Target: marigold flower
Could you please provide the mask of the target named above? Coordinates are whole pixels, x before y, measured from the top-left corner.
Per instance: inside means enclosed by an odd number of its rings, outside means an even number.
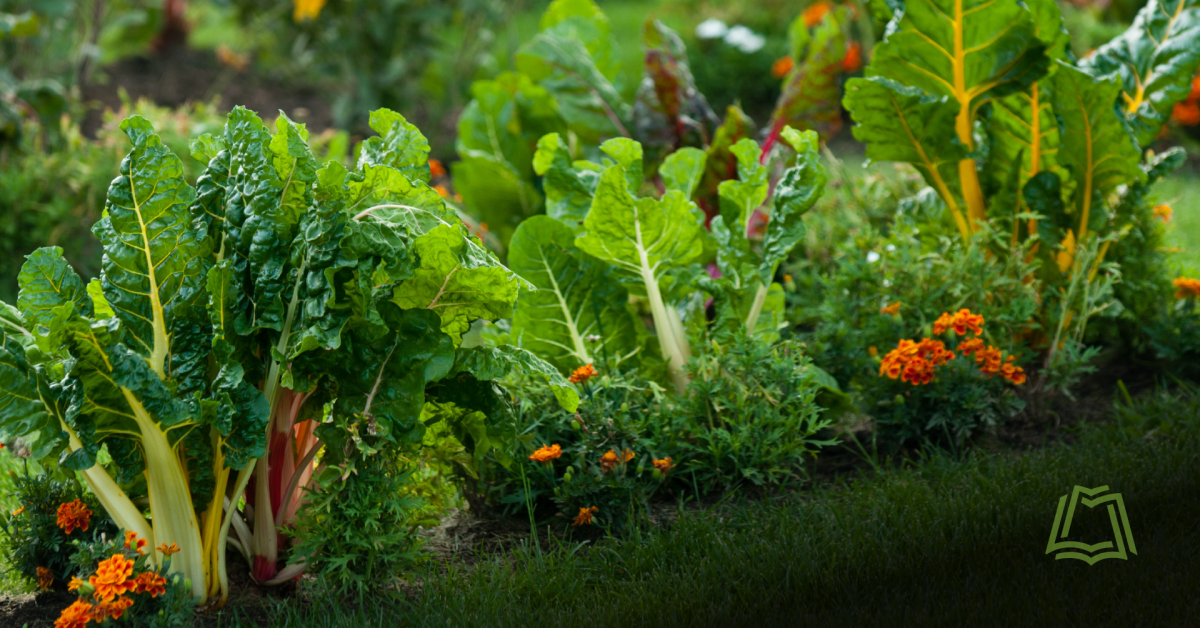
[[[570,383],[578,384],[586,382],[598,374],[598,372],[591,363],[576,369],[569,378]]]
[[[1161,204],[1153,207],[1152,213],[1163,220],[1163,222],[1169,222],[1173,215],[1173,210],[1171,206],[1167,204]]]
[[[902,304],[898,301],[888,305],[880,309],[881,314],[892,315],[897,314]]]
[[[77,499],[71,502],[61,504],[57,510],[57,524],[65,533],[69,535],[77,528],[87,532],[92,512],[81,500]]]
[[[136,586],[135,592],[139,594],[149,593],[153,598],[165,593],[165,589],[166,579],[157,573],[147,571],[138,575],[134,582]]]
[[[976,337],[963,340],[958,346],[958,350],[962,355],[969,356],[984,348],[984,344],[983,339]]]
[[[946,350],[943,342],[926,338],[918,344],[917,356],[930,362],[931,366],[935,367],[940,366],[948,362],[954,358],[953,352]]]
[[[1171,116],[1172,120],[1183,126],[1193,126],[1200,125],[1200,102],[1195,101],[1188,99],[1175,104]]]
[[[85,625],[93,619],[91,614],[93,607],[91,604],[82,600],[76,600],[72,605],[63,610],[59,618],[55,621],[54,628],[84,628]]]
[[[905,364],[901,379],[915,386],[930,383],[933,379],[933,365],[928,361],[922,358],[916,357],[911,359]]]
[[[862,52],[861,45],[857,42],[850,42],[847,48],[846,54],[843,58],[841,66],[842,72],[847,74],[851,74],[858,71],[862,68]]]
[[[528,458],[536,462],[544,463],[560,457],[562,453],[560,445],[555,444],[551,446],[544,445],[531,454]]]
[[[83,585],[83,581],[77,576],[73,576],[68,583],[67,587],[69,591],[76,591]]]
[[[140,555],[145,553],[143,548],[147,545],[147,541],[143,539],[137,539],[137,533],[132,531],[127,531],[125,534],[125,540],[124,545],[125,549],[131,549],[136,550]]]
[[[13,517],[17,516],[21,514],[26,510],[26,506],[21,506],[16,510],[11,513]]]
[[[968,330],[972,332],[976,335],[980,335],[983,332],[981,327],[984,323],[983,315],[973,314],[967,309],[960,309],[954,316],[952,327],[957,335],[965,335]]]
[[[438,159],[429,159],[428,164],[430,169],[431,177],[436,178],[446,176],[447,172],[443,164]]]
[[[108,601],[127,592],[132,590],[136,587],[135,583],[129,580],[133,570],[134,562],[129,560],[122,554],[115,554],[110,558],[99,563],[96,575],[89,576],[89,582],[95,589],[95,597],[101,600]]]
[[[979,365],[981,372],[989,376],[1001,372],[1002,356],[1000,349],[989,345],[986,347],[978,350],[975,354],[975,360],[977,365]]]
[[[1023,384],[1026,380],[1026,376],[1023,368],[1013,364],[1015,357],[1010,355],[1002,366],[1000,371],[1000,375],[1014,384],[1019,385]]]
[[[653,460],[653,464],[656,469],[663,473],[669,472],[673,468],[672,457],[667,457],[662,459],[657,460]]]
[[[447,186],[440,184],[434,185],[434,189],[443,199],[448,198],[451,196],[450,192]]]
[[[168,545],[165,542],[156,549],[163,554],[168,557],[172,555],[181,551],[179,547],[173,542]]]
[[[572,523],[571,526],[591,525],[593,516],[598,510],[596,506],[590,507],[581,507],[578,514]]]
[[[781,79],[787,75],[794,68],[795,62],[791,56],[784,56],[773,62],[771,70],[772,76],[777,79]]]
[[[636,455],[631,451],[626,448],[620,456],[612,448],[601,457],[600,463],[603,472],[608,472],[613,470],[619,464],[625,463],[633,459]]]
[[[294,0],[293,20],[297,23],[317,18],[326,3],[326,0]]]
[[[36,569],[37,581],[39,589],[45,591],[50,589],[54,582],[54,577],[52,572],[50,569],[42,567],[37,567]]]
[[[820,23],[828,13],[832,11],[833,7],[832,3],[827,0],[818,0],[806,8],[802,15],[804,23],[807,28],[811,28]]]
[[[132,599],[124,597],[117,597],[116,599],[103,601],[94,607],[92,612],[92,616],[98,623],[110,618],[115,620],[120,619],[126,609],[133,605],[134,601]]]
[[[1175,296],[1178,299],[1193,298],[1200,298],[1200,279],[1189,278],[1185,277],[1178,277],[1172,281],[1173,285],[1176,289]]]

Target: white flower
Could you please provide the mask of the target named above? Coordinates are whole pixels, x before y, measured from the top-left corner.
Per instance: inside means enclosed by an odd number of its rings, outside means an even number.
[[[601,341],[601,336],[596,334],[586,335],[585,340],[590,343],[595,343]]]
[[[880,258],[880,254],[874,251],[869,251],[866,257],[868,263],[873,263],[877,262]]]
[[[889,244],[885,246],[885,250],[890,251],[888,252],[895,251],[896,248],[894,244]]]
[[[710,18],[701,23],[696,27],[695,32],[696,36],[702,39],[715,39],[724,37],[729,30],[728,26],[721,20],[714,18]]]
[[[742,52],[748,54],[755,52],[762,48],[765,44],[765,38],[755,33],[747,27],[740,25],[736,25],[728,30],[723,40],[729,45],[737,48]]]

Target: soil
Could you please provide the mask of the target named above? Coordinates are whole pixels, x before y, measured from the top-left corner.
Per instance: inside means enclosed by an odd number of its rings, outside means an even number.
[[[281,78],[256,72],[252,63],[241,72],[221,64],[213,51],[173,47],[161,53],[121,60],[96,72],[82,91],[83,99],[91,105],[82,125],[84,134],[92,138],[103,121],[102,113],[105,108],[118,109],[121,105],[120,90],[124,90],[132,100],[146,98],[162,106],[178,106],[191,102],[209,102],[216,96],[223,107],[242,105],[261,114],[269,114],[281,109],[297,122],[306,123],[311,132],[319,132],[333,125],[332,107],[330,102],[317,87],[285,82]]]

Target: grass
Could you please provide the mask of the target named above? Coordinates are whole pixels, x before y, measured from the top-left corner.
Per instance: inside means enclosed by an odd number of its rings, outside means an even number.
[[[1200,200],[1198,175],[1186,172],[1170,177],[1158,184],[1156,192],[1160,201],[1171,205],[1174,211],[1173,218],[1168,227],[1167,245],[1173,247],[1178,247],[1183,250],[1175,256],[1181,267],[1181,275],[1193,277],[1200,276]]]
[[[1084,429],[1080,445],[1048,447],[1023,455],[977,453],[961,461],[936,455],[915,466],[772,501],[739,504],[683,516],[670,528],[643,530],[623,540],[563,546],[549,553],[528,550],[494,558],[469,571],[453,567],[424,574],[420,595],[384,597],[362,605],[316,596],[306,607],[280,604],[275,625],[284,627],[593,625],[606,626],[786,625],[791,626],[910,626],[1127,625],[1181,627],[1200,620],[1200,571],[1195,565],[1200,549],[1200,394],[1180,397],[1158,395],[1117,410],[1118,425]],[[1054,560],[1044,553],[1059,497],[1077,484],[1087,487],[1106,485],[1123,494],[1138,553],[1127,560],[1106,560],[1091,566],[1075,560]],[[1082,509],[1071,538],[1091,542],[1112,538],[1105,516]]]

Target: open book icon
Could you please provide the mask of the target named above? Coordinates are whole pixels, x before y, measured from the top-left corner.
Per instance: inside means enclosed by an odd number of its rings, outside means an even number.
[[[1056,552],[1055,559],[1072,558],[1082,560],[1092,565],[1101,560],[1111,558],[1128,559],[1128,553],[1137,554],[1122,497],[1120,493],[1101,494],[1110,490],[1107,485],[1091,489],[1076,485],[1070,496],[1070,504],[1063,519],[1064,508],[1067,504],[1068,495],[1060,497],[1051,535],[1046,550],[1047,555]],[[1089,508],[1106,504],[1112,527],[1114,540],[1090,545],[1081,542],[1061,540],[1067,538],[1077,506],[1080,503]]]

